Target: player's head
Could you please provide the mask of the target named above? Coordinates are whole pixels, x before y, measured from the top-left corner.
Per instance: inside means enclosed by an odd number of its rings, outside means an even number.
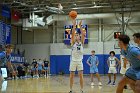
[[[140,44],[140,33],[134,33],[133,35],[134,41],[135,43]]]
[[[129,36],[127,35],[120,35],[118,38],[119,42],[118,40],[118,45],[121,49],[125,47],[124,46],[128,45],[130,40]]]
[[[20,64],[20,66],[23,66],[23,64]]]
[[[110,56],[115,56],[115,52],[114,51],[110,51]]]
[[[35,62],[35,59],[32,60]]]
[[[95,55],[95,51],[93,49],[91,52],[92,55]]]
[[[38,60],[41,61],[41,59]]]
[[[13,49],[13,46],[9,44],[5,46],[5,48],[7,53],[11,53]]]
[[[80,40],[80,33],[76,32],[75,35],[75,40],[78,41]]]

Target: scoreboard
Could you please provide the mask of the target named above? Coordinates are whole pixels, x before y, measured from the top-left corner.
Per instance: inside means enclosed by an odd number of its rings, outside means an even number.
[[[69,45],[70,45],[70,43],[72,35],[72,31],[73,25],[67,25],[63,28],[65,28],[64,37],[64,44]],[[81,25],[82,28],[84,32],[85,36],[85,42],[83,43],[88,44],[88,33],[87,35],[88,31],[87,33],[88,29],[87,25]],[[77,24],[76,26],[76,31],[75,29],[76,33],[82,34],[81,33],[80,28]]]

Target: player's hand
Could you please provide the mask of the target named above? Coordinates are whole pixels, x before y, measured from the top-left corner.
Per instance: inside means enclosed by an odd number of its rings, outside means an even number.
[[[79,24],[80,28],[82,24],[82,19]]]
[[[95,65],[98,66],[98,64]]]

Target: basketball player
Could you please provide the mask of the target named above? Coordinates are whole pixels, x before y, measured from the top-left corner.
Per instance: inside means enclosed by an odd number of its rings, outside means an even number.
[[[121,54],[129,61],[131,65],[129,69],[126,71],[125,75],[120,81],[118,84],[118,86],[116,92],[117,93],[123,93],[123,89],[126,84],[129,84],[132,89],[134,92],[135,93],[140,93],[140,49],[137,47],[133,45],[129,44],[130,39],[129,36],[125,35],[120,35],[118,39],[118,41],[119,39],[118,44],[121,49]]]
[[[39,59],[38,64],[38,72],[40,78],[42,72],[43,62],[41,59]]]
[[[99,61],[97,56],[95,56],[95,51],[93,49],[91,52],[91,56],[88,58],[87,63],[90,67],[91,81],[91,86],[93,86],[94,85],[93,80],[93,75],[95,72],[97,79],[98,77],[98,81],[99,83],[97,84],[101,86],[102,84],[100,80],[100,76],[98,72],[98,67]]]
[[[137,46],[140,47],[140,33],[135,33],[134,35],[133,33],[134,42],[139,45]]]
[[[11,73],[13,77],[15,74],[15,72],[12,65],[10,59],[11,61],[11,59],[12,45],[6,45],[5,48],[5,50],[3,49],[0,54],[0,55],[2,59],[1,58],[2,64],[0,65],[7,68],[8,77],[10,77],[10,73]]]
[[[107,61],[107,62],[109,69],[108,74],[109,80],[108,84],[111,84],[111,74],[114,74],[114,80],[112,84],[113,85],[115,85],[116,77],[117,72],[116,67],[118,66],[119,60],[119,59],[115,57],[115,52],[113,51],[110,52],[110,56]]]
[[[81,26],[82,22],[81,20],[79,24],[80,28],[81,34],[77,33],[76,30],[76,20],[73,20],[73,27],[72,32],[71,43],[72,47],[71,56],[70,69],[69,67],[70,73],[70,92],[68,93],[73,93],[72,86],[73,88],[74,78],[75,72],[77,69],[79,76],[80,79],[81,93],[83,93],[83,65],[82,61],[83,57],[83,47],[85,39],[85,36]]]
[[[2,78],[1,67],[5,66],[4,65],[5,59],[4,61],[5,55],[5,53],[2,45],[0,45],[0,83],[1,85]]]
[[[44,62],[43,67],[45,71],[45,77],[48,76],[48,72],[49,62],[48,60],[47,62],[45,58]]]
[[[37,61],[36,59],[33,59],[32,65],[33,65],[32,69],[33,73],[33,77],[38,77],[36,78],[40,77],[38,75],[38,68],[37,70],[38,66]]]
[[[121,67],[120,73],[121,73],[124,77],[127,70],[130,66],[130,64],[126,58],[122,55],[120,55]],[[124,89],[127,89],[127,85],[126,86],[125,84]]]

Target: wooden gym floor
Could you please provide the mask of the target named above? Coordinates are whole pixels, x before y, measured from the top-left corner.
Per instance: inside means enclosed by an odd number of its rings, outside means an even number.
[[[34,78],[22,79],[12,80],[4,81],[1,88],[1,92],[0,93],[30,93],[28,92],[33,93],[68,93],[69,91],[69,76],[49,76],[48,78],[42,77],[38,78]],[[90,77],[88,76],[84,76],[84,93],[115,93],[116,88],[118,81],[122,77],[118,76],[117,77],[116,86],[108,85],[107,86],[108,78],[107,76],[101,76],[102,83],[103,85],[102,87],[97,85],[91,87],[90,84]],[[80,88],[78,76],[75,76],[75,80],[73,88],[74,92],[75,93],[80,93]],[[131,89],[130,88],[125,90],[124,89],[124,93],[133,93]],[[95,82],[93,83],[97,84],[98,83],[96,78],[94,80]]]

